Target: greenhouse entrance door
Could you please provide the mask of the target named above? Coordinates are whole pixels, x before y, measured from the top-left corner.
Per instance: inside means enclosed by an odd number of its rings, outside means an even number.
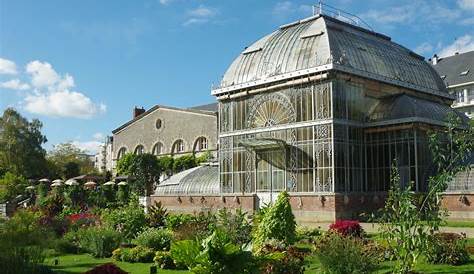
[[[273,203],[280,191],[285,190],[285,168],[286,158],[285,151],[280,149],[272,150],[259,151],[257,154],[256,181],[256,192],[259,199],[259,206],[260,208],[266,204]]]

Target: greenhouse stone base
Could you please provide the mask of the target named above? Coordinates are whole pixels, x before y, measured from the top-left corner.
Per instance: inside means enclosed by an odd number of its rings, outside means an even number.
[[[329,194],[291,194],[290,201],[295,216],[298,223],[308,225],[323,222],[331,222],[338,219],[361,219],[361,215],[365,214],[369,214],[384,206],[385,199],[387,193],[380,192],[376,193]],[[256,211],[259,207],[259,197],[255,194],[249,194],[247,195],[211,195],[151,196],[148,205],[160,201],[168,211],[176,213],[193,213],[213,211],[223,208],[233,209],[240,208],[250,213]],[[449,219],[462,220],[474,220],[474,193],[451,193],[443,195],[443,206],[449,210]]]

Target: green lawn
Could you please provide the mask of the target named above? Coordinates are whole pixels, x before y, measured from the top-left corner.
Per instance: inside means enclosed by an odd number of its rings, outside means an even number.
[[[99,259],[94,258],[87,254],[75,254],[73,255],[65,255],[57,257],[51,257],[51,258],[46,260],[45,264],[51,266],[52,269],[58,273],[68,274],[77,273],[82,273],[93,268],[98,265],[109,262],[113,262],[121,268],[126,271],[130,273],[137,274],[149,274],[152,263],[136,263],[114,262],[111,258]],[[181,271],[163,270],[159,269],[157,273],[165,274],[190,273],[187,271]],[[59,258],[59,266],[53,266],[54,258]]]
[[[474,255],[471,255],[471,259],[469,263],[461,266],[439,265],[434,265],[422,262],[414,269],[420,273],[427,274],[474,274]],[[321,268],[319,263],[316,257],[312,256],[307,258],[309,265],[307,267],[305,273],[308,274],[312,274],[321,273]],[[384,262],[379,268],[376,273],[381,274],[387,274],[391,273],[391,262]]]
[[[92,268],[97,265],[112,261],[112,259],[97,259],[85,254],[78,255],[67,255],[59,256],[59,266],[52,266],[53,271],[54,270],[58,273],[70,274],[75,273],[82,273]],[[468,264],[460,266],[438,265],[433,265],[425,263],[421,263],[416,269],[418,272],[426,274],[470,274],[474,273],[474,255],[472,255],[471,260]],[[151,264],[147,263],[133,263],[114,262],[121,268],[126,271],[135,274],[148,274]],[[316,258],[313,256],[309,256],[307,260],[309,264],[305,273],[309,274],[321,272],[320,265]],[[381,265],[377,273],[382,274],[386,274],[390,273],[391,262],[386,262]],[[168,274],[189,273],[188,271],[164,270],[159,269],[158,273]],[[47,260],[44,264],[52,265],[54,257]]]
[[[447,221],[445,225],[443,226],[450,227],[457,227],[470,228],[474,228],[474,221]]]

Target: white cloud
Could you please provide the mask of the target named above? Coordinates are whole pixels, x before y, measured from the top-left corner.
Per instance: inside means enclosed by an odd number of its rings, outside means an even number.
[[[28,83],[23,83],[18,79],[13,79],[5,82],[1,82],[0,85],[0,87],[8,89],[17,90],[26,90],[30,89],[30,85],[26,84]]]
[[[456,52],[461,53],[474,50],[474,37],[471,35],[467,34],[457,39],[456,41],[449,45],[441,49],[438,55],[441,57],[444,57],[454,55]]]
[[[173,0],[159,0],[159,3],[163,5],[167,5],[171,3]]]
[[[457,2],[460,8],[464,9],[465,10],[474,10],[474,1],[472,0],[458,0]]]
[[[272,10],[272,15],[280,19],[286,19],[291,16],[295,14],[297,14],[303,16],[308,16],[312,15],[312,6],[310,5],[297,5],[295,4],[291,1],[284,1],[276,3]]]
[[[12,61],[6,59],[0,58],[0,74],[9,74],[13,75],[18,73],[17,72],[16,64]]]
[[[62,76],[54,70],[51,64],[36,60],[27,64],[26,71],[31,76],[31,85],[35,88],[34,92],[26,96],[23,103],[26,110],[32,113],[55,117],[69,117],[85,119],[90,118],[107,110],[105,104],[97,104],[84,94],[70,89],[75,87],[74,78],[68,74]]]
[[[430,43],[426,42],[425,42],[421,44],[414,49],[415,52],[421,55],[432,52],[434,48],[433,47]]]
[[[101,142],[97,141],[87,141],[83,142],[79,141],[73,141],[72,144],[77,147],[89,154],[94,154],[98,153],[99,149],[102,144]]]
[[[92,100],[83,94],[75,91],[64,90],[62,91],[57,91],[42,93],[31,94],[26,97],[24,101],[26,110],[32,113],[55,117],[67,117],[80,118],[84,119],[93,117],[94,115],[106,112],[106,107],[103,103],[98,105],[92,102]]]
[[[218,10],[214,8],[203,6],[205,5],[200,5],[199,7],[188,11],[187,14],[188,19],[183,23],[183,26],[189,26],[189,25],[206,23],[208,22],[218,14]]]
[[[73,77],[68,74],[62,77],[58,74],[48,62],[43,62],[36,60],[27,64],[26,68],[26,72],[32,77],[32,85],[37,88],[41,88],[46,87],[50,89],[57,89],[62,90],[74,87],[74,81]]]
[[[361,17],[370,21],[382,24],[410,24],[417,22],[420,24],[440,24],[446,22],[452,22],[462,16],[462,12],[456,8],[449,8],[444,6],[439,3],[435,3],[431,1],[421,0],[414,0],[412,1],[408,1],[401,5],[388,7],[384,9],[372,9],[361,15]]]
[[[460,24],[465,26],[470,25],[474,25],[474,17],[471,17],[463,19],[460,21]]]

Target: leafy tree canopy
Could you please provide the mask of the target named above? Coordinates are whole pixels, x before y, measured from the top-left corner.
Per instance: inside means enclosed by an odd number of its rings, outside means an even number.
[[[128,153],[119,160],[117,164],[117,170],[118,174],[123,175],[127,175],[133,177],[133,179],[130,185],[130,190],[142,196],[146,192],[148,194],[152,193],[154,183],[159,181],[161,170],[157,157],[151,154],[142,154],[136,155]]]
[[[90,174],[96,172],[92,162],[88,158],[86,152],[73,144],[69,142],[67,143],[62,143],[54,146],[53,150],[48,153],[47,158],[51,166],[52,172],[55,176],[59,176],[65,179],[71,178],[83,174]]]
[[[0,118],[0,171],[2,174],[8,171],[29,178],[38,178],[47,174],[47,164],[45,158],[46,151],[43,149],[42,144],[46,143],[47,139],[41,132],[42,124],[39,120],[35,119],[29,121],[12,108],[7,108]]]

